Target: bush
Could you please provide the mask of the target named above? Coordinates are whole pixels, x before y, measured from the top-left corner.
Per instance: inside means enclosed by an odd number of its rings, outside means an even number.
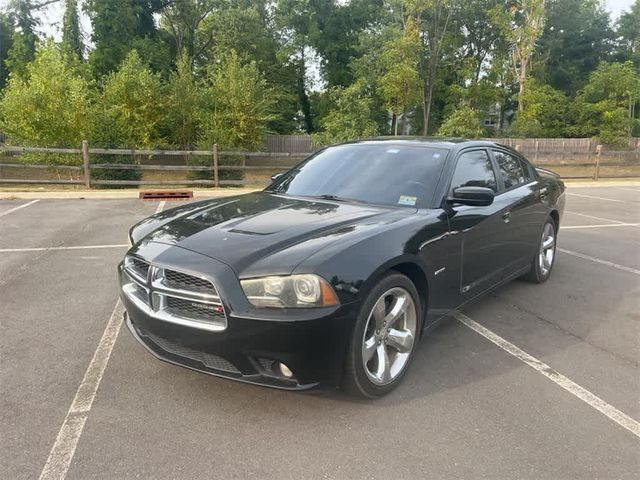
[[[59,47],[52,43],[48,43],[38,50],[35,60],[26,67],[27,74],[25,78],[15,76],[11,77],[0,102],[1,129],[7,134],[11,142],[29,146],[56,147],[79,147],[87,132],[88,114],[88,86],[85,80],[69,68]],[[61,163],[61,158],[46,155],[37,157],[39,162]],[[69,156],[65,156],[64,164],[69,162]]]
[[[357,82],[346,88],[335,88],[329,91],[329,97],[332,107],[327,114],[321,121],[321,131],[312,135],[314,144],[319,146],[374,136],[378,134],[377,124],[372,120],[371,109],[372,100],[366,93],[362,84]]]
[[[480,124],[479,114],[476,110],[466,103],[461,103],[455,110],[448,115],[438,130],[437,135],[441,136],[471,138],[479,138],[483,136],[483,131]]]

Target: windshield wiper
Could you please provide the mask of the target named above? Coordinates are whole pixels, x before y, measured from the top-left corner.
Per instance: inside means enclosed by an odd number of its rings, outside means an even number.
[[[341,202],[348,202],[365,204],[369,203],[366,201],[348,197],[344,197],[336,195],[330,194],[324,194],[320,195],[310,195],[307,197]]]

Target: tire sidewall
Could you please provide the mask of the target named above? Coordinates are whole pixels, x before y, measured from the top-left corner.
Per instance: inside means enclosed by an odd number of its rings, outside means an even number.
[[[544,224],[539,236],[538,241],[538,250],[534,257],[534,267],[537,279],[540,284],[548,280],[553,270],[555,264],[556,258],[557,239],[558,237],[557,233],[557,229],[554,221],[549,218]],[[547,224],[551,225],[554,233],[554,239],[553,252],[554,252],[552,264],[546,274],[543,274],[540,269],[539,258],[539,253],[540,243],[545,230]]]
[[[381,279],[371,290],[367,295],[360,308],[353,330],[350,343],[345,375],[347,382],[346,389],[356,394],[369,398],[375,398],[383,396],[395,388],[402,380],[412,362],[420,334],[423,321],[422,304],[416,288],[409,278],[399,273],[390,273]],[[362,341],[370,314],[373,307],[382,294],[394,287],[401,287],[409,292],[415,305],[417,318],[415,338],[409,358],[403,370],[393,381],[386,385],[376,385],[367,376],[362,359]]]

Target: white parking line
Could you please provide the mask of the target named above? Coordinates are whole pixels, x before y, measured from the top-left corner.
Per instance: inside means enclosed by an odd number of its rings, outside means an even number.
[[[588,218],[616,223],[621,223],[619,224],[626,223],[621,221],[620,221],[592,215],[571,211],[566,211],[566,209],[564,213],[568,213],[574,215],[582,216],[583,217]]]
[[[560,228],[561,230],[574,229],[583,229],[596,228],[619,227],[630,227],[628,226],[635,227],[640,226],[640,223],[618,223],[614,224],[610,224],[590,225],[568,226],[561,226]]]
[[[122,324],[124,309],[122,303],[118,300],[91,361],[79,386],[42,471],[40,475],[40,480],[61,480],[65,478],[74,455],[79,440],[93,403]],[[160,213],[164,207],[165,202],[161,201],[155,213]]]
[[[129,246],[126,244],[115,244],[111,245],[101,245],[79,246],[69,246],[47,247],[19,248],[8,248],[0,249],[0,252],[4,253],[17,252],[29,252],[44,251],[67,250],[74,250],[95,249],[118,248],[123,248]]]
[[[570,255],[587,260],[604,265],[605,265],[624,271],[638,275],[640,275],[640,270],[629,267],[612,262],[604,260],[577,252],[572,251],[561,248],[557,248],[557,250]]]
[[[631,192],[640,193],[640,189],[629,188],[617,187],[618,190],[631,191]]]
[[[7,215],[23,208],[25,208],[36,203],[40,201],[41,200],[37,199],[31,201],[27,203],[13,208],[0,213],[0,217]]]
[[[579,197],[596,199],[619,203],[637,203],[635,202],[625,201],[616,199],[612,199],[598,196],[587,195],[581,194],[571,193],[567,193],[567,195]]]
[[[640,423],[631,417],[617,409],[600,398],[553,369],[548,365],[524,351],[462,313],[457,313],[453,316],[459,321],[532,368],[607,417],[640,438]]]

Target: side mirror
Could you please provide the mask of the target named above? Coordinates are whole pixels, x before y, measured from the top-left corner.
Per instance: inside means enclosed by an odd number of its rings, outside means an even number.
[[[459,187],[453,190],[453,195],[448,200],[449,202],[472,206],[487,206],[492,204],[494,199],[494,190],[485,187],[467,186],[465,187]]]
[[[276,181],[277,179],[283,175],[283,173],[278,173],[274,174],[270,177],[272,182]]]

